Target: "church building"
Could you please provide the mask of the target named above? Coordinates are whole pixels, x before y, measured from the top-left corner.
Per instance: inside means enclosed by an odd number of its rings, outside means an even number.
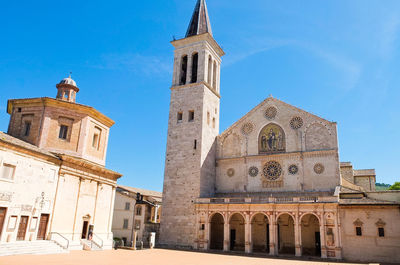
[[[57,98],[42,97],[38,98],[12,99],[7,102],[7,113],[11,115],[7,134],[0,131],[0,255],[50,253],[63,252],[76,249],[111,249],[113,240],[111,228],[116,188],[116,182],[122,175],[105,167],[109,133],[114,121],[92,107],[76,103],[76,96],[79,90],[74,80],[69,77],[57,84]]]
[[[220,105],[220,80],[221,58],[224,52],[213,36],[205,0],[198,0],[184,39],[171,41],[175,49],[169,116],[160,237],[160,245],[176,248],[229,251],[275,255],[315,256],[327,259],[361,261],[400,262],[400,191],[375,192],[375,170],[355,170],[350,162],[341,163],[339,157],[337,123],[322,118],[270,96],[256,106],[224,132],[219,133]]]

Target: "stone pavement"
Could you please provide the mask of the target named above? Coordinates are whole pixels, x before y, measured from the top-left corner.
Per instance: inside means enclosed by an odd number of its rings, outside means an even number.
[[[0,265],[91,265],[128,265],[132,264],[149,265],[228,265],[312,265],[345,264],[351,265],[351,263],[342,263],[284,259],[272,258],[249,257],[229,255],[202,253],[169,250],[156,249],[152,250],[135,251],[125,250],[95,251],[73,251],[69,254],[47,255],[40,256],[35,255],[15,256],[0,257]]]

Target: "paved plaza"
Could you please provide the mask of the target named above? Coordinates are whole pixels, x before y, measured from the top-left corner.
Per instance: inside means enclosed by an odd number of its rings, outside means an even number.
[[[118,265],[122,264],[163,265],[229,265],[309,265],[346,264],[350,265],[355,263],[339,263],[301,260],[254,257],[249,257],[204,253],[167,250],[155,249],[154,250],[134,251],[125,250],[95,251],[73,251],[69,254],[49,255],[38,256],[34,255],[16,256],[0,257],[0,265],[91,265]]]

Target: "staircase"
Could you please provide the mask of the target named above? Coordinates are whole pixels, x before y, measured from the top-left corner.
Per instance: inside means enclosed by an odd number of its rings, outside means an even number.
[[[68,251],[64,249],[56,243],[52,241],[43,240],[41,241],[20,241],[9,243],[0,243],[0,256],[21,255],[34,255],[55,254],[68,253]]]
[[[101,248],[97,243],[96,244],[93,240],[81,239],[81,242],[84,247],[84,251],[85,250],[97,251],[102,250],[102,246]]]

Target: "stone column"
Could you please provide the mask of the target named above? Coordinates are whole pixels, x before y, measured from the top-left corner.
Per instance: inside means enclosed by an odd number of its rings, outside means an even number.
[[[278,241],[279,243],[278,234],[278,222],[277,218],[276,213],[274,213],[271,219],[272,219],[272,239],[273,245],[271,249],[271,255],[279,255],[279,246]]]
[[[209,216],[207,216],[206,223],[205,222],[204,239],[204,248],[202,249],[206,250],[209,250],[210,246],[210,228],[211,224],[210,223]]]
[[[295,234],[295,256],[300,257],[302,254],[301,234],[301,223],[299,219],[299,216],[296,214],[294,222]]]
[[[193,59],[192,61],[192,56],[193,55],[189,54],[188,55],[187,71],[186,84],[190,84],[191,82],[192,65]]]
[[[133,235],[132,242],[132,246],[133,250],[136,250],[136,242],[137,234],[137,230],[134,230]]]
[[[229,248],[230,244],[229,239],[230,235],[229,234],[229,223],[228,219],[229,221],[228,215],[226,215],[226,219],[224,225],[224,251],[228,251],[230,250]]]
[[[336,259],[342,259],[341,238],[340,231],[340,224],[338,219],[339,219],[338,215],[338,211],[336,211],[335,214],[335,249],[335,253]]]
[[[322,216],[320,226],[320,232],[321,250],[321,258],[327,258],[327,252],[325,236],[326,235],[325,220],[325,216],[323,213]]]
[[[246,215],[245,224],[245,251],[246,253],[250,253],[252,252],[251,245],[251,228],[250,215]]]

